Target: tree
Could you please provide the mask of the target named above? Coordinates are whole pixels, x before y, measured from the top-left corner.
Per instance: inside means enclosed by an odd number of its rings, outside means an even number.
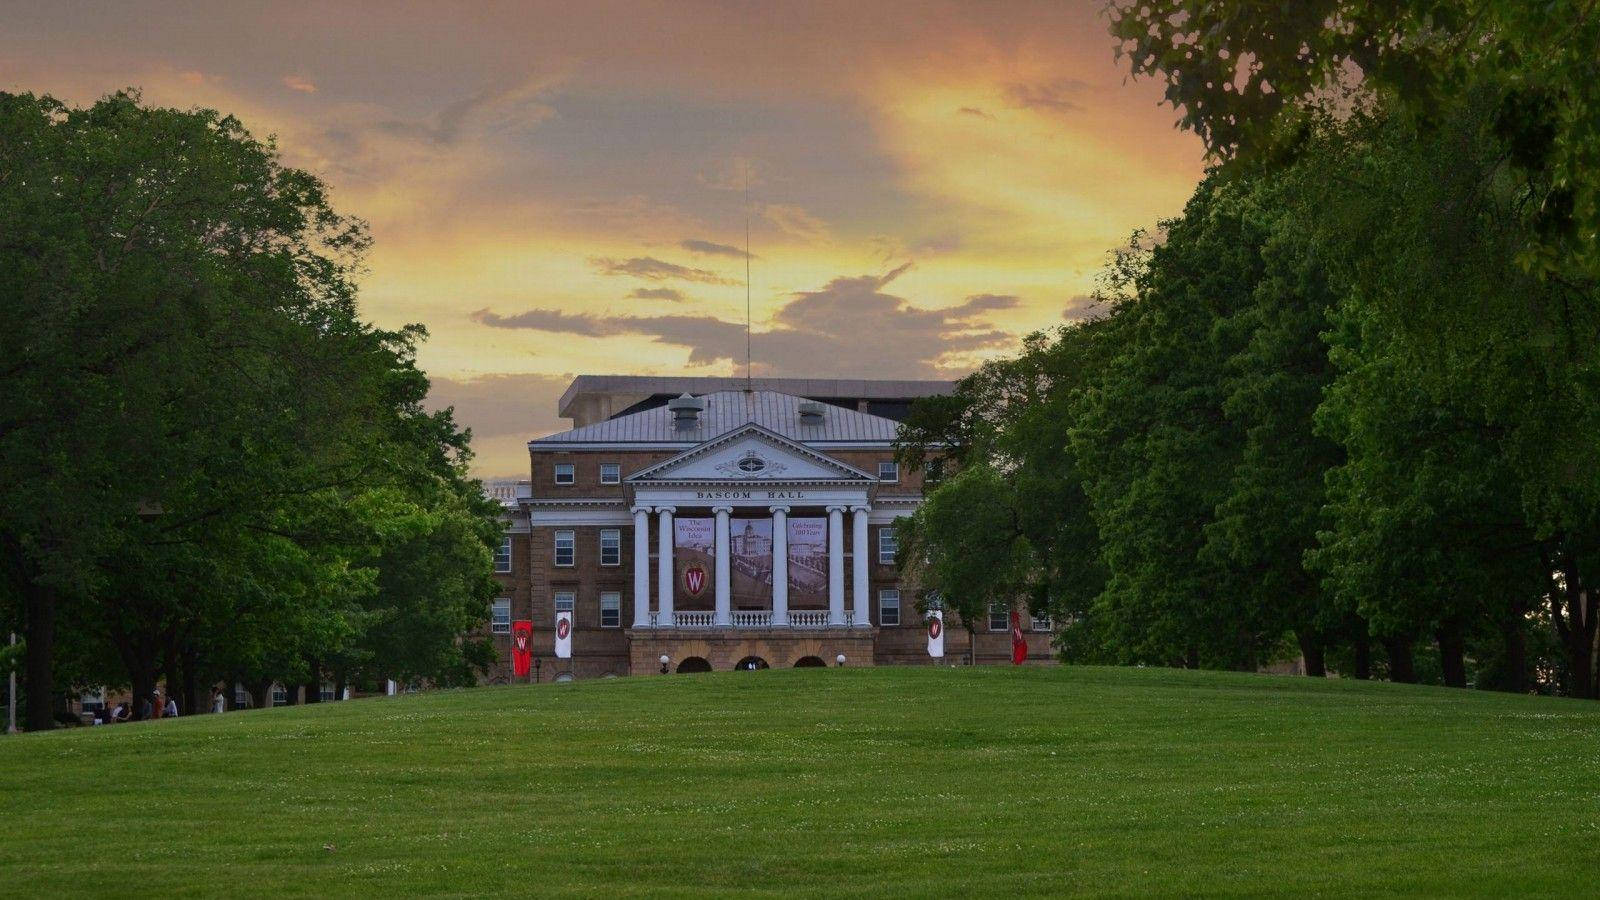
[[[1327,0],[1274,4],[1224,0],[1113,0],[1110,27],[1134,73],[1163,76],[1167,100],[1182,111],[1182,119],[1220,159],[1269,159],[1293,142],[1307,112],[1379,103],[1398,117],[1414,135],[1423,136],[1465,106],[1487,98],[1491,128],[1509,152],[1504,160],[1532,201],[1528,209],[1531,225],[1518,251],[1524,264],[1540,272],[1576,267],[1593,276],[1600,268],[1600,78],[1596,77],[1596,48],[1600,46],[1600,9],[1587,0],[1530,3],[1523,0]]]
[[[490,513],[462,502],[468,439],[445,414],[421,410],[428,383],[414,365],[420,326],[385,332],[360,321],[352,278],[368,241],[363,223],[334,212],[318,179],[280,164],[275,147],[252,137],[237,120],[214,112],[146,108],[126,91],[81,110],[29,95],[0,95],[0,311],[4,388],[0,395],[0,555],[6,592],[27,624],[30,728],[49,725],[57,613],[65,602],[83,607],[73,619],[116,645],[135,691],[146,693],[159,674],[192,701],[201,680],[234,674],[317,681],[325,658],[358,639],[385,547],[405,552],[385,518],[392,508],[362,499],[395,490],[420,507],[446,503],[468,518]],[[487,571],[487,561],[454,554],[441,578]],[[439,633],[434,640],[453,645],[457,634]]]
[[[1243,431],[1225,415],[1227,361],[1241,350],[1247,335],[1226,326],[1248,304],[1262,276],[1261,250],[1269,225],[1248,194],[1212,179],[1198,189],[1181,218],[1165,223],[1164,232],[1135,277],[1132,296],[1119,305],[1105,337],[1116,346],[1070,430],[1073,449],[1083,463],[1108,578],[1095,609],[1125,661],[1251,668],[1274,651],[1283,631],[1280,617],[1238,588],[1232,570],[1201,558],[1206,530],[1226,492],[1243,446]]]
[[[920,592],[919,607],[926,612],[932,602],[959,616],[969,635],[969,647],[975,647],[975,633],[993,605],[1010,610],[1028,592],[1037,564],[1030,545],[1020,534],[1016,498],[1008,480],[994,468],[980,464],[963,469],[933,491],[914,515],[897,523],[901,549],[897,559],[903,577]]]

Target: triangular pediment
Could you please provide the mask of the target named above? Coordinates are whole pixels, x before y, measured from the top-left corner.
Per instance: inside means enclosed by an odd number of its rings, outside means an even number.
[[[629,483],[692,482],[870,482],[876,480],[873,476],[757,425],[751,424],[701,444],[629,477]]]

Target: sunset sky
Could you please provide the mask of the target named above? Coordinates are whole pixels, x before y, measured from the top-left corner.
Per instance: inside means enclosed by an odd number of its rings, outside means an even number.
[[[433,335],[420,354],[440,402],[452,403],[475,434],[480,475],[525,477],[527,439],[561,428],[555,400],[573,374],[732,374],[744,367],[744,222],[750,221],[755,373],[819,377],[951,377],[1015,348],[1021,335],[1079,315],[1107,252],[1136,229],[1178,212],[1202,171],[1201,146],[1159,102],[1159,85],[1126,79],[1096,0],[1042,2],[632,3],[43,3],[0,0],[0,87],[85,103],[124,85],[141,88],[148,103],[231,111],[259,135],[276,134],[286,161],[324,176],[340,210],[369,220],[375,241],[362,291],[365,315],[386,327],[421,321]]]

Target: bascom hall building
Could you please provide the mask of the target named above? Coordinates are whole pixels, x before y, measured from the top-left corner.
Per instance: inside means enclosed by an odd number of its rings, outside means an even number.
[[[922,473],[901,470],[892,453],[899,423],[915,398],[952,391],[951,382],[581,376],[562,395],[559,410],[574,428],[530,441],[530,479],[489,485],[505,509],[507,536],[494,562],[504,595],[493,603],[490,630],[500,655],[489,681],[511,682],[513,622],[530,622],[533,677],[551,681],[619,675],[803,666],[844,665],[931,664],[963,660],[968,652],[966,629],[951,620],[943,660],[930,659],[925,620],[896,577],[894,520],[912,513],[922,501]],[[978,663],[1011,661],[1010,611],[996,609],[981,624],[973,655]],[[1023,615],[1030,661],[1050,660],[1049,621]],[[556,657],[558,613],[570,613],[570,657]]]

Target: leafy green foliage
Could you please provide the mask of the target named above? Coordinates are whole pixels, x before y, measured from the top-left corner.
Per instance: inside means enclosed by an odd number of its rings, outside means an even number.
[[[484,616],[495,510],[465,478],[468,437],[444,414],[422,409],[428,381],[414,366],[420,325],[387,332],[359,320],[353,278],[369,240],[363,222],[337,214],[316,177],[279,165],[276,149],[217,112],[149,108],[122,92],[82,110],[30,95],[0,94],[0,391],[0,529],[6,605],[29,629],[30,725],[47,724],[57,655],[86,662],[100,646],[102,663],[69,666],[74,682],[126,684],[145,695],[160,674],[185,703],[217,680],[321,678],[322,663],[359,644],[384,601],[384,570],[419,565],[423,555],[444,567],[434,578],[406,581],[410,609],[454,610],[433,620],[432,642],[384,658],[406,670],[459,679],[466,606]]]

